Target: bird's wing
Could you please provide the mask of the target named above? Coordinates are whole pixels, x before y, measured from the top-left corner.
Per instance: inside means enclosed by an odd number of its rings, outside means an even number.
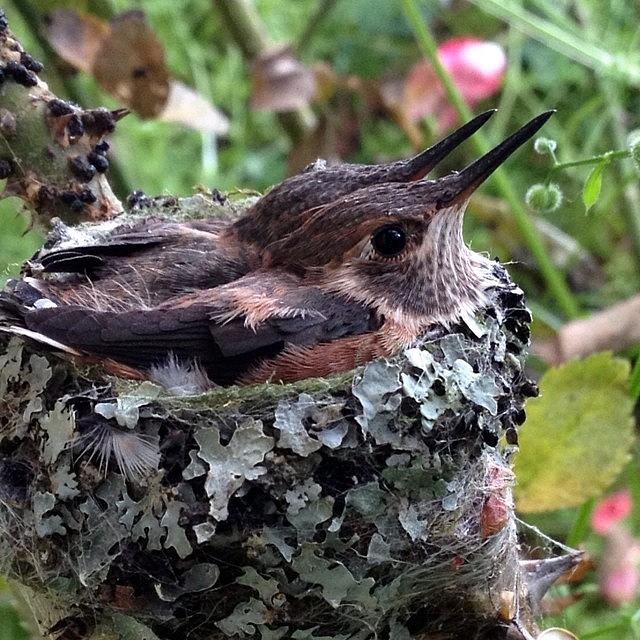
[[[117,227],[101,238],[89,243],[46,250],[41,251],[31,262],[32,266],[38,264],[43,272],[85,273],[95,271],[106,265],[110,260],[129,256],[151,248],[175,243],[204,240],[214,244],[223,221],[213,219],[210,224],[197,226],[192,223],[178,223],[152,219],[147,219],[133,225],[124,225]]]
[[[84,354],[108,358],[134,368],[144,370],[159,366],[171,358],[190,363],[196,362],[205,368],[211,380],[219,384],[232,384],[263,360],[273,358],[292,345],[311,346],[371,331],[375,323],[371,313],[360,305],[324,292],[317,287],[305,286],[295,276],[285,275],[280,277],[267,273],[244,277],[236,282],[190,296],[184,296],[152,309],[117,312],[96,310],[81,306],[70,305],[42,308],[43,304],[20,305],[20,300],[5,298],[4,307],[11,308],[12,317],[20,316],[19,323],[30,332],[30,337],[42,336],[48,344],[57,343]]]

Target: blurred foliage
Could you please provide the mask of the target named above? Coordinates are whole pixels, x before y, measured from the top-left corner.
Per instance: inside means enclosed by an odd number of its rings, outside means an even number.
[[[188,194],[198,185],[225,190],[244,188],[263,190],[285,177],[292,142],[275,114],[250,111],[249,67],[211,0],[47,0],[15,0],[4,3],[11,26],[26,47],[46,63],[44,78],[61,97],[71,97],[85,106],[118,106],[88,75],[76,73],[55,59],[40,36],[44,11],[65,7],[89,11],[106,19],[125,10],[142,9],[166,51],[167,62],[173,76],[196,89],[226,114],[231,124],[228,135],[219,139],[180,126],[129,116],[120,122],[114,136],[112,156],[118,165],[112,179],[121,197],[134,188],[153,194]],[[533,115],[552,107],[559,111],[544,128],[544,136],[557,141],[556,158],[561,163],[626,149],[628,133],[640,126],[640,55],[640,5],[623,0],[470,0],[426,0],[419,4],[422,15],[439,42],[461,34],[491,39],[503,45],[509,62],[502,94],[482,106],[501,109],[486,127],[488,139],[495,143]],[[530,212],[551,225],[551,248],[558,270],[563,270],[581,310],[585,313],[638,293],[640,286],[640,199],[637,171],[631,159],[617,158],[602,166],[600,190],[592,177],[585,197],[585,182],[597,164],[585,164],[554,171],[550,157],[534,153],[531,146],[505,165],[510,181],[522,200],[531,185],[557,183],[563,194],[562,206],[551,212]],[[293,44],[304,64],[325,63],[336,75],[359,77],[360,88],[403,77],[422,56],[398,0],[336,0],[319,25],[309,31],[309,21],[324,0],[255,0],[259,14],[272,41]],[[556,327],[565,319],[515,229],[494,182],[483,187],[466,220],[466,237],[473,247],[514,262],[510,270],[527,293],[538,318],[534,328],[540,333]],[[343,161],[373,162],[412,154],[411,138],[385,110],[367,103],[367,92],[341,89],[315,109],[331,118],[347,111],[352,142]],[[616,639],[640,638],[636,602],[615,610],[601,600],[593,574],[576,590],[581,599],[549,622],[569,627],[582,638]],[[30,228],[14,199],[0,201],[0,277],[18,272],[19,264],[38,247],[41,235]],[[602,542],[588,530],[589,506],[567,509],[528,518],[555,538],[583,543],[598,558]],[[636,455],[620,481],[633,492],[635,509],[629,523],[640,536],[640,480]],[[0,640],[16,640],[25,636],[0,590]],[[436,139],[435,123],[428,118],[418,128],[423,147]],[[579,257],[552,249],[561,233],[579,248]],[[466,145],[442,169],[460,168],[472,158]],[[609,424],[606,432],[613,440],[618,436],[616,424]],[[564,585],[557,594],[569,593]]]
[[[569,506],[578,506],[590,498],[601,495],[619,475],[628,462],[633,441],[633,401],[628,394],[629,365],[626,360],[612,357],[610,353],[598,353],[580,361],[572,361],[562,366],[548,370],[540,379],[540,396],[529,401],[527,405],[527,421],[519,440],[520,451],[516,458],[514,469],[518,482],[515,493],[517,508],[524,513],[546,512]],[[615,432],[617,437],[612,441],[610,432]]]
[[[30,636],[28,629],[23,623],[18,615],[12,595],[8,585],[0,576],[0,640],[29,640]]]

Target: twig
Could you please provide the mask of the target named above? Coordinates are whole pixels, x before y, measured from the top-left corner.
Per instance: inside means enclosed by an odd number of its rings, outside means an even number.
[[[36,41],[50,63],[59,59],[56,53],[42,33],[42,17],[29,0],[18,0],[10,3],[13,11],[20,16],[29,30],[31,35]],[[47,73],[62,89],[66,98],[77,104],[85,104],[89,102],[75,84],[62,74],[58,73],[53,64],[48,64]],[[121,199],[125,198],[130,192],[131,188],[117,159],[111,156],[109,167],[109,179],[115,194]]]
[[[217,9],[235,43],[249,63],[267,52],[271,46],[265,27],[250,0],[213,0],[214,5]],[[314,128],[315,118],[311,110],[307,108],[277,114],[278,121],[292,143],[296,143],[305,138],[308,133]]]
[[[534,343],[533,351],[548,363],[554,365],[571,359],[584,357],[594,352],[609,350],[620,352],[640,342],[640,324],[637,320],[640,315],[640,294],[588,317],[567,323],[560,328],[554,339],[550,341]]]
[[[299,38],[295,48],[296,54],[301,55],[307,49],[318,29],[321,24],[334,8],[338,0],[320,0],[320,1]]]

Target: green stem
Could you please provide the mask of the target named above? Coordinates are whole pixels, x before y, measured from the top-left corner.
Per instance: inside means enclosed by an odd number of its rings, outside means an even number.
[[[234,41],[241,51],[245,59],[250,62],[268,52],[272,46],[267,34],[266,29],[251,0],[214,0],[214,4]],[[296,144],[306,137],[315,125],[315,116],[309,107],[276,114],[278,121],[292,143]]]
[[[298,56],[302,55],[308,48],[313,38],[321,24],[334,8],[338,0],[320,0],[297,42],[295,49]]]
[[[251,0],[213,0],[235,42],[247,59],[252,60],[259,56],[269,49],[270,43],[266,30]]]
[[[621,208],[632,243],[636,264],[640,269],[640,191],[636,172],[633,166],[628,162],[622,164],[621,169],[624,187],[623,195],[627,205]],[[605,79],[599,78],[603,94],[609,96],[608,109],[611,121],[612,131],[615,145],[620,148],[624,148],[627,144],[628,132],[623,124],[624,112],[619,97],[619,88],[613,82],[609,82]]]
[[[566,539],[566,543],[568,546],[576,548],[585,538],[589,528],[589,522],[591,514],[595,505],[595,498],[591,498],[580,506],[578,510],[570,532]]]
[[[493,175],[494,183],[501,195],[508,203],[513,213],[516,225],[521,236],[538,265],[545,281],[563,313],[570,319],[579,316],[579,307],[562,274],[553,263],[548,253],[511,182],[503,170],[499,169]],[[462,98],[449,75],[442,65],[437,54],[436,42],[424,22],[415,0],[401,0],[406,18],[414,32],[418,44],[429,61],[441,82],[449,101],[462,121],[469,121],[472,116],[471,111]],[[490,148],[488,141],[481,131],[472,138],[480,154],[486,153]]]
[[[415,0],[401,0],[406,18],[414,32],[418,44],[422,50],[423,55],[428,59],[443,87],[450,103],[454,108],[461,120],[466,121],[472,119],[472,112],[458,91],[452,79],[440,61],[437,51],[437,44],[426,25]],[[478,140],[477,133],[473,140]]]
[[[630,377],[629,390],[630,395],[633,400],[637,402],[640,397],[640,354],[636,360]]]
[[[627,61],[621,56],[615,56],[586,39],[572,34],[566,29],[556,25],[522,8],[522,5],[509,0],[471,0],[476,6],[489,13],[504,20],[527,35],[571,59],[580,63],[598,72],[607,71],[615,72],[624,78],[630,84],[636,84],[640,79],[640,67]]]
[[[598,164],[602,161],[626,158],[630,157],[630,153],[627,149],[622,151],[611,151],[595,156],[579,160],[560,163],[555,163],[551,170],[551,171],[555,172],[555,171],[573,167],[585,166],[594,164]]]

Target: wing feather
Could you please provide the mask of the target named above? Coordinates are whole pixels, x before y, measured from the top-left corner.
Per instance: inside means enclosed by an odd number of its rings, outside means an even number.
[[[165,304],[161,307],[144,310],[121,311],[100,311],[77,305],[61,305],[49,308],[23,308],[23,324],[31,333],[84,353],[111,359],[136,369],[148,370],[172,357],[189,363],[196,362],[205,368],[211,380],[219,384],[232,384],[258,364],[276,357],[290,346],[312,346],[371,331],[378,326],[370,311],[358,304],[323,291],[316,287],[305,286],[288,275],[275,285],[265,285],[264,277],[249,276],[229,285],[198,293],[191,304],[186,304],[183,296],[180,305]],[[263,302],[262,315],[270,305],[272,311],[255,324],[247,323],[247,313],[241,313],[229,321],[222,322],[213,318],[230,314],[230,308],[250,292],[258,292]],[[264,294],[271,289],[272,297]]]

